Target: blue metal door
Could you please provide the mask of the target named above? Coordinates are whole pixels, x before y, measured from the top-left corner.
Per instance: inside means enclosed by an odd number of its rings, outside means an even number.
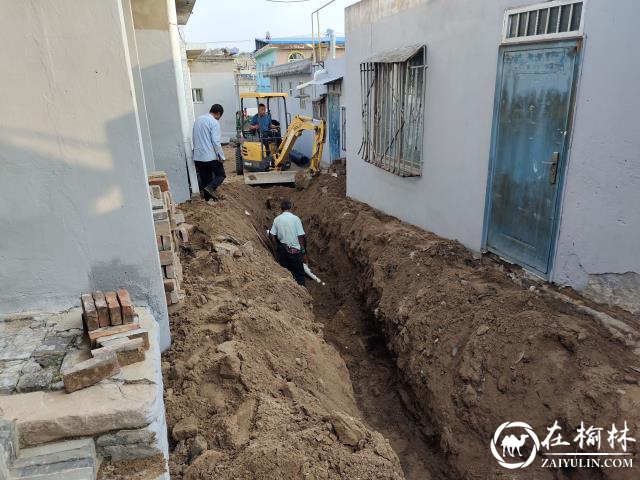
[[[532,45],[504,47],[500,50],[492,143],[491,166],[487,213],[486,246],[488,250],[546,276],[550,269],[558,211],[559,188],[565,163],[573,98],[573,90],[577,61],[577,45],[575,41]]]
[[[328,122],[330,154],[332,162],[340,157],[340,100],[340,95],[330,93],[328,96]]]

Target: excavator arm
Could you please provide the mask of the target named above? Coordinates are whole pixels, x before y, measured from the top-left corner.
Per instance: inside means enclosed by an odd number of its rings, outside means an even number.
[[[305,130],[314,132],[314,140],[309,171],[314,175],[317,173],[322,156],[324,144],[326,140],[326,125],[324,120],[314,121],[312,117],[297,115],[293,119],[278,149],[273,158],[275,168],[280,170],[280,167],[288,158],[297,140]]]

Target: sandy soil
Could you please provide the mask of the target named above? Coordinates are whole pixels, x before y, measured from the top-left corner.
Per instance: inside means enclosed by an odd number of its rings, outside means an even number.
[[[210,204],[198,200],[182,205],[188,222],[195,225],[195,234],[183,252],[186,299],[182,309],[172,314],[173,346],[164,358],[168,424],[173,433],[170,467],[173,478],[204,479],[344,478],[473,479],[637,478],[635,469],[559,471],[534,467],[514,472],[498,466],[488,447],[496,427],[506,421],[527,421],[540,436],[557,420],[568,438],[582,422],[601,426],[626,420],[632,433],[640,427],[638,374],[628,367],[639,365],[630,348],[587,315],[492,261],[478,261],[459,244],[407,225],[344,197],[344,177],[320,176],[302,191],[282,187],[250,188],[232,174],[222,188],[224,199]],[[309,234],[311,267],[329,285],[298,287],[287,272],[276,264],[266,246],[264,232],[277,212],[273,207],[282,196],[292,198]]]

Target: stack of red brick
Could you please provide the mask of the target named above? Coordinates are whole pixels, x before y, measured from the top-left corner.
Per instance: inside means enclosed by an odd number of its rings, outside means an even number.
[[[65,388],[69,393],[95,384],[104,379],[119,373],[122,367],[145,360],[145,352],[149,347],[149,338],[147,329],[140,328],[139,321],[129,294],[126,289],[120,289],[115,292],[105,292],[97,291],[90,294],[85,294],[81,296],[83,324],[92,348],[91,352],[92,358],[73,364],[61,371],[63,381]]]
[[[187,232],[183,226],[184,220],[184,215],[178,212],[172,198],[168,178],[164,172],[155,172],[149,175],[148,180],[153,212],[157,244],[163,276],[166,299],[168,305],[173,305],[179,302],[182,296],[180,286],[182,279],[182,268],[176,248],[183,239],[182,231]]]

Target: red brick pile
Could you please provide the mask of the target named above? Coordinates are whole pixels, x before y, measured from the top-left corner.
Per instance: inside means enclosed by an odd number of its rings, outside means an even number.
[[[140,328],[139,321],[128,291],[124,289],[120,289],[115,292],[105,292],[97,291],[90,294],[82,294],[81,300],[84,329],[90,341],[92,358],[70,365],[61,371],[63,382],[68,393],[93,385],[104,379],[117,374],[122,367],[145,360],[145,352],[149,347],[149,338],[147,329]]]
[[[164,286],[167,304],[172,305],[177,304],[182,299],[182,293],[180,287],[182,280],[182,268],[176,248],[183,242],[187,240],[188,229],[184,224],[184,215],[177,211],[175,204],[172,199],[168,178],[164,172],[154,172],[148,176],[149,189],[152,205],[158,251],[163,273]]]

